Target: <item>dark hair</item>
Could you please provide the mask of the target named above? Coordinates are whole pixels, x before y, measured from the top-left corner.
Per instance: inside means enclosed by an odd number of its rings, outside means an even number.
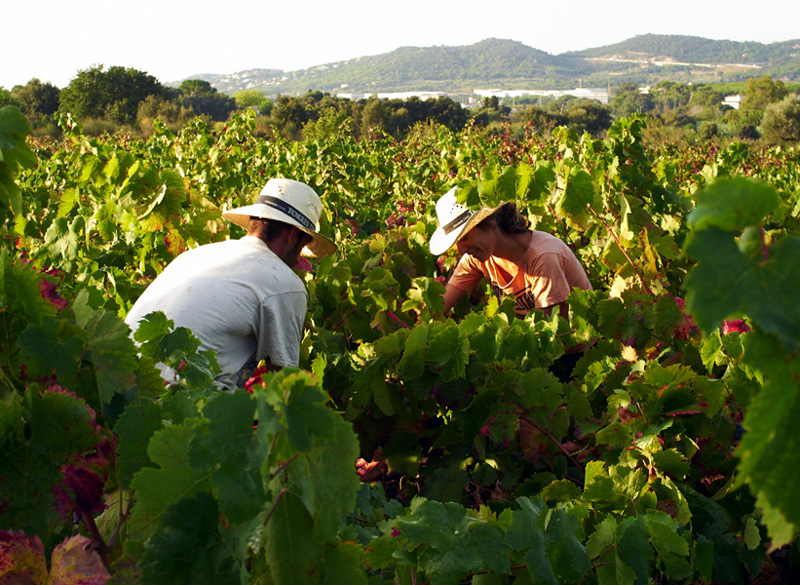
[[[277,238],[292,226],[286,223],[276,220],[270,220],[251,216],[249,227],[247,231],[247,235],[253,235],[265,241],[272,241]]]
[[[477,227],[487,228],[491,224],[496,225],[504,234],[525,233],[529,228],[530,224],[528,220],[522,216],[516,208],[516,203],[510,202],[502,205],[490,215],[480,222]]]

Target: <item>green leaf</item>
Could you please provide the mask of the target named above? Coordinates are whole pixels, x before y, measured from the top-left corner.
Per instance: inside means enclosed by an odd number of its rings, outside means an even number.
[[[645,518],[652,545],[665,565],[667,576],[672,579],[684,579],[692,576],[692,568],[687,558],[689,550],[687,541],[678,533],[679,525],[676,521],[663,512],[651,512]]]
[[[61,330],[61,321],[52,317],[45,317],[40,324],[31,324],[23,331],[18,340],[18,344],[23,353],[28,359],[28,366],[34,375],[45,376],[55,372],[62,383],[67,384],[74,380],[83,354],[86,347],[85,341],[76,335],[70,335],[66,332],[66,339],[62,339]]]
[[[263,461],[252,456],[250,450],[254,449],[255,433],[253,426],[256,408],[256,399],[243,389],[238,389],[233,393],[221,393],[210,400],[203,410],[206,421],[197,427],[197,434],[192,440],[189,452],[189,460],[195,469],[210,473],[221,511],[232,523],[239,523],[255,516],[262,507],[266,499],[261,479],[261,468]]]
[[[163,514],[169,506],[185,496],[189,496],[199,491],[211,491],[210,473],[193,469],[189,461],[189,445],[195,433],[190,420],[182,425],[169,426],[155,433],[148,446],[148,457],[158,468],[145,467],[133,476],[131,484],[137,495],[129,523],[129,539],[143,541],[158,529]]]
[[[758,262],[741,254],[731,234],[714,228],[692,233],[687,243],[686,252],[698,260],[698,264],[689,275],[685,284],[687,291],[687,307],[704,331],[709,332],[715,330],[723,319],[731,315],[743,313],[749,315],[763,330],[776,334],[790,351],[800,347],[800,307],[795,301],[792,291],[800,287],[800,237],[787,237],[770,248],[770,258],[765,262]]]
[[[649,563],[653,558],[653,550],[649,542],[649,536],[645,519],[641,517],[628,517],[619,527],[621,534],[618,540],[616,550],[617,564],[622,562],[634,572],[636,585],[647,585],[649,581],[650,570]]]
[[[337,416],[333,416],[327,423],[329,436],[314,436],[310,451],[301,455],[288,469],[290,480],[286,487],[294,494],[300,497],[313,520],[313,536],[316,542],[322,544],[333,539],[341,526],[343,517],[354,509],[357,494],[360,484],[354,463],[359,454],[359,444],[350,424]]]
[[[364,550],[355,543],[344,542],[326,552],[324,559],[325,573],[322,580],[322,585],[367,585],[369,581],[364,565]]]
[[[135,384],[134,373],[137,367],[136,348],[130,336],[130,331],[127,325],[115,315],[107,312],[96,312],[85,325],[88,335],[87,349],[89,354],[85,357],[92,363],[96,379],[101,401],[109,403],[115,393],[121,393]]]
[[[582,169],[573,169],[568,177],[563,197],[559,205],[559,211],[564,214],[570,216],[582,216],[588,211],[588,207],[592,205],[595,195],[595,190],[593,181],[591,175]]]
[[[415,507],[411,516],[398,519],[396,525],[403,538],[407,539],[410,547],[426,546],[420,555],[420,567],[431,576],[431,584],[444,585],[454,585],[469,573],[484,570],[503,572],[510,570],[509,551],[503,544],[503,534],[500,527],[471,521],[462,506],[451,502],[445,504],[429,500],[425,500]]]
[[[210,494],[201,492],[189,497],[185,497],[170,505],[163,514],[162,527],[145,542],[144,552],[139,562],[143,580],[148,583],[170,583],[178,585],[200,584],[205,585],[236,585],[240,583],[239,568],[219,533],[220,516],[216,501]]]
[[[133,338],[139,343],[142,354],[150,357],[157,362],[168,363],[170,357],[174,352],[194,353],[200,347],[200,342],[187,328],[181,327],[177,328],[173,331],[174,323],[165,316],[163,312],[158,311],[145,316],[139,323]]]
[[[427,324],[421,324],[414,327],[409,333],[406,339],[403,354],[398,364],[398,369],[403,379],[407,381],[414,380],[422,376],[425,370],[426,356],[428,337],[430,326]]]
[[[313,521],[300,499],[291,493],[284,493],[274,505],[274,511],[266,526],[266,557],[274,582],[279,584],[288,583],[295,585],[314,585],[320,582],[323,568],[323,550],[312,537]]]
[[[695,209],[688,215],[688,223],[695,230],[702,230],[712,227],[731,232],[737,232],[746,227],[760,224],[766,216],[777,208],[779,204],[778,192],[774,187],[764,182],[742,177],[720,179],[697,193],[697,203]]]
[[[769,377],[761,389],[753,398],[746,412],[743,426],[748,432],[744,435],[737,451],[740,458],[738,483],[747,481],[755,493],[761,493],[770,506],[779,509],[788,522],[800,527],[800,505],[794,495],[800,488],[800,444],[794,422],[800,414],[800,361],[785,356],[774,339],[758,331],[752,331],[746,336],[745,349],[748,363],[768,373]]]
[[[284,418],[287,435],[293,447],[302,452],[308,452],[312,446],[312,437],[331,438],[335,431],[335,422],[337,415],[326,406],[328,399],[309,374],[302,372],[294,372],[284,369],[282,378],[275,378],[275,383],[279,384],[280,392],[284,397],[279,406]]]
[[[117,477],[123,487],[129,487],[134,474],[144,467],[155,467],[147,453],[148,444],[154,434],[163,428],[161,408],[154,402],[149,400],[142,400],[137,404],[129,405],[122,413],[114,428],[114,432],[117,437]]]
[[[435,328],[431,333],[428,347],[427,360],[441,366],[440,374],[443,381],[448,381],[464,377],[466,366],[468,362],[470,345],[467,336],[452,322],[442,328]]]

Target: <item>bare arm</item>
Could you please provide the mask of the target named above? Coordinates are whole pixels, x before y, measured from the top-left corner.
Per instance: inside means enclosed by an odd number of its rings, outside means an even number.
[[[456,302],[458,302],[467,292],[452,285],[447,282],[444,297],[445,312],[448,312]]]

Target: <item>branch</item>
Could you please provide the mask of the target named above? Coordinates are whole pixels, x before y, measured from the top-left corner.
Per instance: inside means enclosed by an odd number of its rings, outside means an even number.
[[[276,510],[278,505],[283,497],[287,491],[285,488],[282,488],[279,493],[265,520],[263,525],[265,526],[269,521]]]
[[[524,415],[520,415],[521,419],[541,432],[557,446],[567,458],[582,471],[585,471],[584,466],[580,464],[564,446],[547,430]],[[573,478],[569,478],[582,485],[584,483],[579,480]]]
[[[596,218],[611,235],[617,244],[620,250],[628,261],[639,279],[644,290],[649,295],[654,296],[652,291],[645,281],[637,265],[629,255],[622,245],[618,237],[611,228],[590,205],[588,208]]]
[[[98,529],[93,517],[89,514],[85,512],[81,512],[81,517],[82,521],[87,528],[91,537],[91,546],[98,554],[105,568],[110,571],[108,561],[106,544]]]
[[[270,474],[270,480],[275,478],[279,474],[289,465],[296,459],[300,456],[300,452],[296,452],[291,458],[279,465],[277,469]]]

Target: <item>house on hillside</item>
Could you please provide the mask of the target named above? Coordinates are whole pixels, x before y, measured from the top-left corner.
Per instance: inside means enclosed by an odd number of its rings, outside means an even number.
[[[745,97],[741,95],[738,94],[734,95],[725,96],[724,100],[721,103],[724,105],[730,106],[734,109],[738,110],[744,98]]]

